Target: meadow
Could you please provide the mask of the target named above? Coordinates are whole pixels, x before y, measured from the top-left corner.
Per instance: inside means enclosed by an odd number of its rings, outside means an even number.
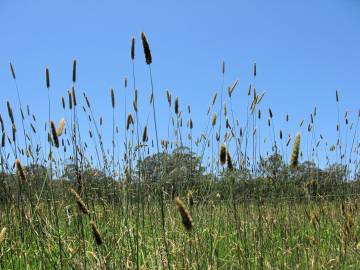
[[[14,65],[10,63],[9,74],[14,81],[14,92],[17,96],[17,104],[6,103],[7,115],[0,115],[1,132],[0,213],[0,269],[358,269],[360,249],[359,231],[360,195],[359,147],[358,128],[360,112],[355,115],[345,112],[343,117],[339,109],[340,93],[334,90],[334,107],[339,113],[334,122],[337,139],[332,144],[316,131],[317,108],[304,120],[297,124],[299,128],[305,127],[305,132],[290,134],[286,128],[291,116],[285,114],[283,123],[275,122],[273,110],[261,106],[267,94],[257,90],[254,83],[258,70],[254,63],[252,82],[244,93],[249,105],[241,111],[233,107],[232,100],[239,90],[237,79],[227,87],[224,81],[221,89],[211,97],[208,111],[201,126],[205,127],[199,134],[195,134],[190,105],[184,108],[180,105],[181,97],[174,97],[168,89],[162,97],[155,87],[151,67],[153,61],[147,37],[141,32],[141,43],[149,75],[150,87],[149,105],[151,113],[146,123],[140,122],[141,110],[138,105],[139,91],[136,87],[135,38],[131,41],[129,60],[133,63],[132,78],[125,79],[124,86],[131,94],[132,100],[125,101],[124,128],[116,124],[115,108],[121,101],[112,88],[109,93],[109,104],[113,115],[97,116],[89,95],[77,89],[77,61],[73,60],[71,86],[54,108],[51,102],[51,71],[45,68],[45,86],[48,96],[48,115],[45,124],[39,121],[22,99]],[[166,98],[169,113],[167,131],[159,131],[156,100]],[[103,117],[112,121],[111,137],[103,137]],[[52,118],[53,111],[61,111],[65,117],[56,120]],[[226,64],[222,61],[220,75],[224,78]],[[247,116],[244,122],[236,118],[239,113]],[[271,147],[264,147],[266,140]]]

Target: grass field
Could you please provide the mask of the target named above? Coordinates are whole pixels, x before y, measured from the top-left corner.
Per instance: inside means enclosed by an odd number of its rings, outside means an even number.
[[[50,70],[46,67],[45,82],[48,98],[48,115],[45,122],[45,132],[28,105],[24,107],[14,68],[10,63],[10,70],[18,100],[17,107],[7,102],[7,118],[0,115],[1,130],[0,217],[0,269],[360,269],[359,197],[360,189],[358,125],[360,114],[341,117],[339,111],[340,95],[337,90],[334,95],[334,108],[339,112],[336,125],[337,142],[330,143],[317,130],[317,108],[315,107],[308,120],[302,120],[297,126],[302,132],[291,134],[287,130],[289,115],[284,116],[284,123],[275,122],[272,109],[260,107],[266,92],[258,92],[252,83],[247,91],[247,106],[242,114],[246,116],[245,121],[238,120],[232,102],[238,83],[235,79],[227,88],[224,81],[225,63],[221,64],[222,90],[211,97],[202,132],[193,134],[193,123],[190,106],[182,109],[179,99],[167,91],[165,96],[169,110],[167,131],[158,131],[156,93],[151,72],[152,56],[146,36],[142,33],[141,38],[150,80],[150,114],[144,124],[139,120],[142,116],[138,103],[140,96],[136,88],[135,55],[135,38],[131,42],[130,58],[133,64],[132,79],[125,81],[125,88],[133,87],[133,100],[125,102],[124,110],[125,126],[119,130],[115,112],[117,104],[116,92],[111,88],[109,98],[112,115],[104,117],[112,122],[112,137],[103,137],[103,118],[95,114],[95,109],[86,93],[77,91],[76,79],[77,73],[75,59],[72,68],[72,88],[61,98],[61,106],[53,107]],[[53,111],[61,111],[64,116],[58,123],[52,119]],[[257,66],[253,65],[253,83],[257,76]]]
[[[358,201],[354,199],[343,202],[336,201],[296,202],[278,200],[269,202],[249,201],[237,202],[213,200],[197,203],[194,197],[195,204],[189,208],[193,221],[193,228],[188,232],[182,224],[178,211],[172,201],[164,205],[165,224],[162,228],[161,206],[154,201],[145,201],[137,206],[127,204],[126,200],[116,205],[114,212],[111,205],[96,204],[87,216],[79,211],[76,205],[62,201],[57,203],[57,217],[54,209],[43,203],[33,210],[29,207],[23,208],[24,214],[14,207],[1,209],[1,217],[2,225],[8,228],[5,240],[2,236],[0,269],[26,269],[45,269],[61,268],[70,269],[98,269],[172,269],[357,269],[359,265],[358,218],[359,214]],[[96,243],[89,220],[95,220],[102,240],[102,244]],[[62,242],[59,246],[59,236]]]

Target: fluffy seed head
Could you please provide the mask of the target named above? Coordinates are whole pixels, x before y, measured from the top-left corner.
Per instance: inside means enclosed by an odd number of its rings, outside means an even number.
[[[76,81],[76,67],[77,63],[76,59],[73,60],[72,73],[72,80],[74,84]]]
[[[178,97],[175,98],[174,109],[176,114],[179,114],[179,104]]]
[[[77,105],[77,101],[76,96],[75,89],[76,88],[72,87],[72,92],[73,104],[75,108]]]
[[[5,132],[2,133],[1,147],[5,147]]]
[[[131,46],[131,59],[134,60],[135,56],[135,39],[136,38],[132,37]]]
[[[231,97],[232,94],[238,84],[239,80],[236,80],[234,83],[228,90],[229,97]]]
[[[171,94],[167,89],[166,91],[167,99],[169,106],[170,108],[171,106]]]
[[[79,208],[83,214],[88,214],[91,212],[88,209],[80,196],[74,189],[70,188],[70,191],[74,196]]]
[[[217,116],[215,112],[212,118],[212,126],[214,127],[216,124]]]
[[[4,132],[4,124],[1,114],[0,115],[0,119],[1,131]]]
[[[0,235],[0,243],[2,243],[6,238],[6,236],[7,228],[5,227],[1,230]]]
[[[290,162],[290,166],[292,170],[296,169],[298,164],[298,160],[300,148],[300,133],[297,133],[294,144],[292,152]]]
[[[233,171],[234,168],[233,167],[232,160],[229,152],[227,150],[226,157],[227,163],[227,167],[229,171]]]
[[[55,147],[58,148],[59,146],[59,142],[57,132],[55,125],[53,121],[51,121],[50,124],[51,125],[52,137]]]
[[[14,123],[14,118],[12,109],[9,101],[7,101],[7,105],[8,113],[10,119],[12,123],[13,125]]]
[[[49,70],[47,66],[46,69],[46,73],[45,71],[46,75],[46,86],[48,90],[50,87],[50,81]]]
[[[58,127],[56,131],[58,137],[60,137],[62,135],[65,124],[65,120],[66,119],[62,118],[61,119],[59,122]]]
[[[17,170],[19,176],[22,181],[26,181],[26,177],[25,172],[23,168],[19,159],[17,159],[16,158],[15,163]]]
[[[191,230],[193,226],[192,221],[192,219],[189,212],[187,210],[184,204],[180,198],[178,197],[176,197],[175,202],[182,219],[182,222],[186,230],[190,231]]]
[[[215,93],[212,100],[212,107],[215,103],[217,98],[217,93]]]
[[[62,96],[61,100],[63,109],[65,109],[65,100],[63,96]]]
[[[13,139],[12,137],[14,143],[16,140],[16,130],[17,132],[16,126],[14,123],[12,126],[12,135]]]
[[[16,77],[14,69],[12,63],[10,63],[10,68],[13,79],[16,80]]]
[[[269,108],[269,115],[271,119],[273,118],[273,114],[271,108]]]
[[[220,149],[220,155],[219,157],[221,165],[224,165],[226,163],[227,151],[226,146],[225,144],[221,144]]]
[[[148,138],[147,133],[147,126],[145,125],[142,137],[142,141],[145,142],[146,142]]]
[[[69,109],[72,110],[72,98],[71,93],[72,92],[68,91],[69,106]]]
[[[150,65],[152,62],[152,58],[150,49],[146,36],[144,32],[142,32],[141,35],[142,42],[145,56],[146,64]]]
[[[127,131],[129,129],[130,125],[134,123],[133,120],[133,118],[130,112],[128,115],[126,127]]]
[[[115,100],[114,91],[112,87],[111,89],[111,98],[112,108],[116,107],[115,106]]]
[[[99,246],[103,244],[103,240],[101,236],[100,232],[97,227],[95,221],[90,221],[90,223],[93,234],[94,239],[97,245],[99,245]]]
[[[83,92],[83,95],[86,102],[87,107],[90,108],[90,103],[87,96],[85,92]]]

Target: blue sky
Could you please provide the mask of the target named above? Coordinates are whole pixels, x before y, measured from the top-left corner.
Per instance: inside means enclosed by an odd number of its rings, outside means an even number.
[[[117,104],[117,121],[121,127],[124,120],[124,98],[123,77],[131,77],[131,63],[129,55],[131,37],[135,36],[137,43],[135,65],[140,96],[142,123],[146,121],[147,115],[151,112],[148,103],[150,85],[139,37],[141,31],[145,31],[148,37],[153,56],[153,74],[157,99],[159,124],[161,136],[166,134],[167,116],[165,89],[170,89],[174,96],[178,95],[184,112],[187,105],[191,103],[195,129],[199,134],[207,123],[206,112],[213,93],[221,89],[221,74],[220,64],[223,59],[226,63],[225,86],[231,85],[238,78],[239,85],[234,94],[234,108],[240,120],[246,113],[246,95],[248,84],[252,82],[252,65],[256,61],[258,72],[256,85],[259,92],[267,91],[262,108],[272,108],[277,129],[283,126],[286,111],[290,114],[291,123],[288,131],[294,134],[298,129],[298,123],[304,117],[306,123],[315,105],[318,109],[317,133],[321,132],[331,141],[335,141],[337,114],[334,90],[339,89],[341,102],[340,107],[341,119],[345,111],[349,111],[351,121],[355,119],[359,108],[360,92],[360,2],[356,0],[282,1],[234,1],[98,1],[90,0],[34,1],[0,0],[0,111],[6,115],[6,99],[16,104],[15,89],[9,71],[9,61],[14,63],[23,103],[28,103],[39,118],[45,121],[47,113],[44,69],[48,65],[51,73],[51,95],[53,106],[59,109],[54,111],[55,122],[63,115],[60,104],[60,99],[71,85],[71,67],[73,57],[78,60],[78,92],[86,91],[94,104],[96,113],[108,117],[105,128],[110,136],[110,88],[115,87]],[[130,92],[127,100],[133,99]]]

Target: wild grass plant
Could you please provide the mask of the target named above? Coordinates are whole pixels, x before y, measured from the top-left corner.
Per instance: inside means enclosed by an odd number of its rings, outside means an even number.
[[[89,96],[77,90],[77,61],[73,60],[71,88],[65,91],[60,105],[50,98],[52,92],[49,67],[45,69],[45,85],[48,97],[48,114],[44,130],[29,106],[24,107],[13,63],[10,64],[10,76],[14,80],[18,101],[16,108],[7,100],[7,117],[0,115],[1,133],[0,160],[0,269],[342,269],[356,269],[360,267],[359,195],[360,191],[358,123],[360,114],[340,116],[340,92],[335,91],[337,141],[331,144],[317,130],[317,107],[310,115],[308,123],[302,120],[297,126],[302,133],[290,134],[288,124],[291,118],[288,114],[278,123],[273,108],[265,108],[261,105],[267,94],[256,89],[257,67],[254,63],[252,83],[246,91],[247,104],[244,122],[238,117],[239,110],[233,106],[233,98],[237,95],[238,79],[226,87],[225,62],[221,64],[221,93],[212,95],[204,123],[194,122],[190,105],[184,106],[181,98],[167,90],[164,97],[168,103],[167,130],[159,132],[156,103],[161,96],[151,69],[153,60],[146,34],[140,33],[149,77],[151,117],[146,117],[138,101],[146,95],[137,88],[135,38],[131,39],[130,58],[132,65],[132,80],[124,79],[124,127],[117,126],[119,91],[110,88],[111,126],[111,138],[104,137],[103,116],[98,116]],[[21,122],[22,135],[17,133],[17,122]],[[60,120],[54,119],[56,110],[62,113]],[[198,135],[193,126],[203,127]],[[320,157],[325,159],[324,166],[320,166]],[[265,140],[271,143],[270,147],[265,147]]]

